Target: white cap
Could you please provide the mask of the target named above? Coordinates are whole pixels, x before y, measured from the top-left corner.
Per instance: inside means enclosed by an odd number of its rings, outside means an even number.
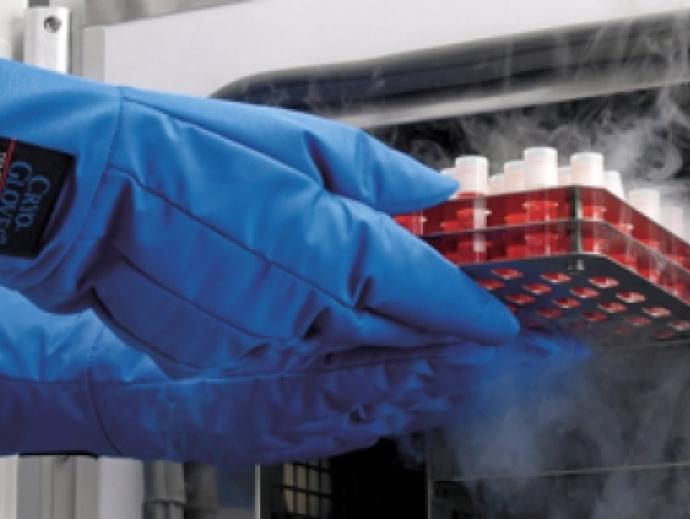
[[[640,188],[632,190],[628,193],[628,201],[632,206],[655,221],[660,221],[661,205],[661,196],[658,189],[648,188]]]
[[[525,179],[524,162],[517,160],[504,163],[503,186],[503,192],[512,192],[523,191],[525,188]]]
[[[593,187],[604,187],[605,183],[604,172],[604,159],[602,154],[597,152],[580,152],[572,155],[570,159],[571,176],[574,184]]]
[[[625,195],[622,182],[621,174],[617,171],[609,170],[604,173],[605,186],[607,190],[619,198],[625,201]]]
[[[570,166],[558,167],[558,182],[560,186],[568,186],[573,184],[570,170]]]
[[[557,150],[549,147],[531,147],[524,150],[525,174],[525,187],[528,189],[534,189],[552,187],[558,185],[558,168],[557,164],[558,158]]]
[[[10,44],[7,40],[0,38],[0,58],[9,59],[13,58],[12,57],[12,48]]]
[[[684,236],[684,230],[683,207],[679,205],[669,205],[665,203],[661,209],[660,218],[661,224],[668,230],[680,237]]]
[[[460,182],[460,193],[473,193],[488,194],[488,158],[476,155],[459,156],[455,163],[455,171],[454,178]]]
[[[502,194],[504,191],[504,174],[494,174],[489,177],[488,183],[489,181],[489,190],[490,194]]]

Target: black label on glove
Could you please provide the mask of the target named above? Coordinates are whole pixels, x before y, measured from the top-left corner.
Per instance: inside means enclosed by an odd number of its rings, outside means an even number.
[[[73,158],[68,155],[19,142],[0,138],[0,254],[28,257],[34,257],[40,252],[41,240],[65,178],[73,163]]]

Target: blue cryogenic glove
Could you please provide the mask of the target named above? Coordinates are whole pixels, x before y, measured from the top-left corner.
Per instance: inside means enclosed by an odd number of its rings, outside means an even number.
[[[282,110],[113,87],[0,60],[0,138],[4,190],[0,196],[0,283],[20,291],[38,305],[53,312],[72,312],[91,307],[130,343],[143,347],[171,369],[187,373],[200,370],[235,369],[257,359],[279,358],[286,353],[308,356],[360,346],[413,347],[460,339],[490,345],[510,340],[517,332],[517,323],[504,306],[426,245],[399,227],[388,215],[415,210],[444,200],[456,187],[454,182],[373,140],[363,132],[319,118]]]
[[[383,436],[424,429],[428,426],[493,412],[485,397],[487,384],[502,378],[501,373],[521,373],[532,380],[540,372],[558,365],[574,365],[584,359],[582,347],[570,341],[556,341],[546,336],[526,335],[504,347],[464,345],[395,349],[362,349],[296,361],[295,356],[287,355],[237,373],[200,374],[187,378],[171,378],[146,354],[125,344],[91,312],[60,317],[39,310],[16,292],[0,289],[0,454],[81,451],[104,455],[205,462],[214,464],[269,463],[331,455],[370,445]]]

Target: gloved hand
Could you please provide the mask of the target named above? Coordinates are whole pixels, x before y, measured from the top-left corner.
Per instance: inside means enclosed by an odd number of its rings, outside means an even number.
[[[517,323],[504,306],[429,247],[396,225],[385,213],[409,212],[444,200],[456,187],[454,182],[391,150],[360,131],[314,117],[276,109],[118,88],[0,60],[0,136],[15,140],[4,144],[5,193],[0,198],[0,283],[18,290],[46,310],[68,312],[92,307],[127,341],[144,347],[172,368],[236,369],[249,360],[279,357],[286,353],[307,356],[365,346],[413,347],[459,339],[492,345],[510,340],[517,332]],[[26,147],[27,143],[74,156],[76,167],[61,180],[65,157]],[[11,256],[33,252],[39,247],[34,258]]]
[[[404,349],[364,349],[305,359],[287,354],[261,366],[245,368],[242,372],[219,375],[200,374],[190,378],[171,378],[146,354],[123,343],[90,312],[62,317],[42,312],[17,293],[0,288],[0,453],[84,451],[104,455],[205,462],[214,464],[269,463],[331,455],[370,445],[381,437],[420,429],[450,421],[455,423],[492,412],[492,404],[486,400],[487,386],[509,371],[533,379],[543,370],[580,363],[586,351],[574,341],[526,333],[505,347],[489,347],[466,344]]]

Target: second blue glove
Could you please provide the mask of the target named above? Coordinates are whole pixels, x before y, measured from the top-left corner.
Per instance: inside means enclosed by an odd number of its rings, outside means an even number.
[[[450,422],[468,426],[473,420],[498,411],[494,392],[504,393],[538,379],[540,374],[560,365],[569,368],[582,361],[583,349],[574,341],[528,333],[500,348],[463,344],[416,348],[366,348],[304,359],[290,354],[249,362],[241,372],[218,374],[201,373],[189,378],[171,377],[143,352],[127,346],[90,312],[60,317],[40,311],[15,292],[0,288],[0,455],[33,452],[87,451],[94,454],[183,461],[199,461],[216,464],[269,463],[331,455],[370,445],[383,436],[423,430],[431,426]],[[507,387],[500,383],[508,373],[515,374],[518,385]]]

